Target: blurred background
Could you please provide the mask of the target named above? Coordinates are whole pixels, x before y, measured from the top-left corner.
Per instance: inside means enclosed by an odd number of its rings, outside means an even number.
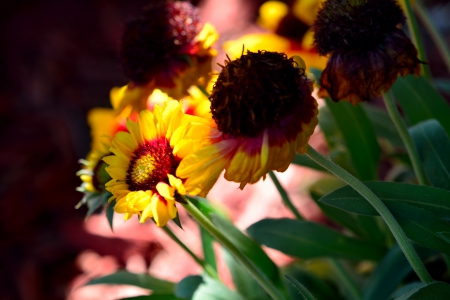
[[[147,271],[157,257],[163,256],[188,260],[186,256],[177,256],[169,250],[163,235],[150,224],[140,227],[136,222],[121,228],[123,221],[117,216],[118,231],[112,234],[103,215],[95,216],[85,223],[86,207],[73,209],[83,196],[74,190],[81,182],[75,174],[79,168],[78,159],[85,157],[90,147],[90,136],[85,114],[93,107],[109,107],[109,92],[112,87],[125,85],[128,81],[121,73],[117,59],[117,47],[124,23],[150,1],[84,0],[53,0],[23,1],[2,1],[0,8],[0,206],[0,300],[25,299],[112,299],[127,295],[114,290],[108,293],[82,292],[77,288],[90,278],[106,274],[125,267],[141,272]],[[220,39],[216,46],[219,51],[218,62],[223,61],[224,53],[220,52],[223,41],[237,38],[246,33],[264,31],[256,25],[259,9],[264,0],[201,0],[191,2],[200,7],[203,21],[210,21],[220,33]],[[254,194],[261,200],[260,186],[256,185],[246,189],[226,204],[241,229],[249,225],[249,214],[258,219],[270,213],[279,217],[289,215],[282,207],[262,201],[257,202],[266,209],[248,210],[241,200]],[[450,32],[450,2],[434,0],[426,3],[438,28],[448,37]],[[278,32],[292,39],[301,39],[308,26],[291,15],[287,15]],[[449,77],[429,37],[423,34],[431,69],[434,77]],[[320,220],[316,208],[303,196],[297,198],[297,204],[309,218]],[[131,235],[132,228],[143,230]],[[229,190],[236,192],[238,187],[234,184]],[[295,1],[283,1],[289,6]],[[132,291],[130,295],[137,295],[140,291]],[[193,238],[192,247],[197,247]]]

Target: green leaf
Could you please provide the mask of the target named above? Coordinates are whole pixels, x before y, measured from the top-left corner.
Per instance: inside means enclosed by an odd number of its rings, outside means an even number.
[[[173,292],[175,285],[174,283],[153,277],[147,274],[138,274],[132,273],[125,271],[118,271],[116,273],[92,280],[85,285],[104,284],[118,284],[131,285],[151,290],[156,293],[167,294]]]
[[[406,284],[395,291],[390,297],[390,299],[394,298],[394,299],[403,295],[407,295],[411,294],[416,291],[422,287],[426,286],[426,284],[418,281],[414,281],[416,282],[413,282]]]
[[[365,285],[362,296],[362,300],[368,300],[389,299],[389,297],[395,290],[402,281],[412,270],[412,268],[399,247],[395,244],[390,250],[379,264]]]
[[[427,80],[422,77],[414,78],[416,77],[412,75],[404,77],[398,77],[392,88],[394,95],[401,106],[407,118],[412,125],[414,125],[429,119],[437,119],[445,129],[447,133],[450,133],[450,107],[442,97]]]
[[[200,284],[196,290],[193,295],[192,300],[231,300],[229,299],[238,300],[247,300],[238,293],[229,289],[221,283],[207,276],[203,276],[203,283]]]
[[[330,149],[334,149],[340,147],[342,143],[343,138],[331,113],[329,108],[326,106],[320,108],[318,117],[319,121],[319,125],[321,130],[324,134],[325,138]]]
[[[425,209],[445,221],[450,219],[450,192],[446,190],[425,186],[416,185],[404,183],[382,182],[365,182],[364,184],[378,196],[389,209],[391,202],[400,202],[409,204],[416,207]],[[356,214],[371,216],[378,216],[377,211],[357,192],[349,186],[344,187],[336,190],[320,199],[320,202]]]
[[[180,299],[174,296],[176,295],[170,294],[152,294],[150,295],[146,295],[133,297],[127,298],[123,298],[120,300],[178,300]]]
[[[104,194],[96,193],[90,193],[85,200],[88,208],[88,210],[86,214],[86,218],[88,218],[90,216],[102,205]]]
[[[326,101],[327,105],[337,125],[341,132],[350,155],[353,165],[357,172],[359,179],[364,180],[373,180],[377,179],[378,165],[380,154],[380,150],[373,125],[372,124],[362,108],[359,106],[354,107],[351,103],[343,102],[335,103],[327,98]]]
[[[449,299],[450,291],[450,285],[446,283],[442,282],[435,282],[428,285],[416,288],[411,290],[405,294],[399,297],[395,298],[395,300],[407,300],[405,299],[414,300],[441,300],[439,299],[445,300]]]
[[[288,275],[285,275],[285,276],[294,286],[302,295],[306,300],[316,300],[314,296],[307,290],[305,286],[304,286],[294,278]]]
[[[298,165],[311,168],[315,170],[321,171],[324,172],[328,172],[328,171],[308,157],[306,154],[302,154],[302,155],[296,153],[296,155],[292,163]]]
[[[278,250],[286,254],[299,258],[305,259],[321,257],[325,256],[353,260],[378,260],[382,258],[385,250],[384,248],[353,238],[344,235],[340,233],[315,223],[283,218],[281,219],[265,219],[251,225],[246,231],[259,243]]]
[[[436,120],[429,120],[415,126],[410,129],[410,133],[419,153],[420,158],[423,163],[427,177],[433,186],[445,189],[450,190],[450,140],[443,128]],[[450,119],[450,115],[446,118]]]
[[[200,231],[202,246],[204,258],[204,261],[209,265],[217,272],[217,268],[215,254],[213,246],[214,238],[211,234],[202,227],[200,227]]]
[[[392,213],[409,238],[421,245],[442,252],[446,254],[450,254],[450,245],[437,233],[450,231],[450,225],[441,219],[449,219],[448,213],[450,206],[450,194],[448,191],[430,187],[398,183],[378,182],[369,182],[365,183],[383,202]],[[347,211],[359,214],[368,215],[378,215],[375,209],[361,196],[351,188],[347,186],[331,193],[320,200],[322,202]]]
[[[404,147],[404,144],[395,127],[389,115],[386,111],[369,104],[363,103],[362,102],[361,106],[374,126],[375,131],[378,137],[382,138],[386,140],[394,146],[399,147]]]
[[[309,260],[306,262],[297,262],[287,267],[283,272],[294,278],[305,286],[317,300],[327,300],[331,299],[335,300],[339,300],[342,298],[336,292],[336,291],[325,278],[319,276],[315,273],[325,274],[329,274],[332,272],[329,265],[319,260]],[[292,300],[304,300],[303,296],[299,294],[297,289],[292,286],[288,281],[286,283]]]
[[[450,244],[438,233],[446,230],[446,232],[450,231],[450,225],[447,223],[439,219],[433,214],[426,210],[417,208],[407,204],[397,202],[393,202],[388,207],[396,218],[408,237],[420,245],[439,251],[450,256]]]
[[[379,218],[369,217],[347,212],[335,207],[322,203],[319,199],[333,191],[342,187],[345,183],[339,179],[334,177],[326,177],[317,181],[312,185],[310,187],[310,194],[313,199],[327,217],[351,231],[356,235],[375,244],[383,244],[386,238],[384,232],[384,226],[382,222]]]
[[[212,214],[211,217],[212,222],[216,225],[218,229],[225,233],[232,243],[256,265],[274,284],[279,289],[284,292],[284,286],[282,282],[278,267],[275,264],[267,255],[257,243],[249,237],[244,234],[231,223],[225,219],[217,215]]]
[[[114,207],[116,202],[114,198],[106,207],[106,214],[109,225],[112,231],[113,231],[113,225],[114,211]]]
[[[439,236],[445,241],[450,244],[450,232],[437,232],[438,236]]]
[[[202,276],[194,275],[196,276],[189,276],[182,279],[175,287],[175,289],[174,294],[178,297],[184,299],[191,299],[193,296],[195,292],[204,281],[203,280]]]
[[[226,263],[230,271],[233,281],[234,285],[236,289],[245,299],[250,300],[256,300],[271,299],[268,295],[260,286],[260,285],[238,261],[225,249],[223,249],[223,256]]]

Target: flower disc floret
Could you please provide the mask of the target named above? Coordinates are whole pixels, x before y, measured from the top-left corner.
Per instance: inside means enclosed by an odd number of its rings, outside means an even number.
[[[261,133],[266,127],[280,123],[284,118],[292,113],[296,106],[301,105],[304,98],[302,88],[307,82],[304,69],[298,67],[297,63],[293,58],[289,58],[283,53],[264,51],[252,52],[247,50],[247,54],[233,61],[227,60],[215,84],[210,98],[212,115],[220,131],[227,135],[235,137],[254,137]]]
[[[172,152],[173,150],[165,138],[157,138],[151,141],[148,141],[138,147],[134,152],[127,171],[126,182],[130,188],[131,191],[148,190],[154,190],[159,182],[168,181],[167,174],[173,174],[179,162],[179,160],[175,158]]]

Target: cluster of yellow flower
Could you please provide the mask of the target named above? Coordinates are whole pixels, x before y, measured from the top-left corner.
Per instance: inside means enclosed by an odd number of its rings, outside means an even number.
[[[305,153],[308,142],[318,122],[317,102],[311,95],[315,78],[307,71],[305,61],[298,56],[288,57],[297,53],[287,40],[278,36],[265,34],[247,37],[247,53],[242,50],[242,42],[224,44],[233,61],[229,57],[217,78],[211,75],[211,63],[217,52],[212,48],[219,36],[212,25],[200,23],[197,9],[187,2],[169,2],[151,5],[138,17],[128,23],[122,38],[120,53],[124,73],[130,80],[129,85],[111,90],[111,102],[113,109],[94,109],[88,117],[93,133],[92,151],[80,173],[83,183],[79,190],[93,193],[108,192],[112,194],[108,201],[115,201],[114,211],[123,214],[126,221],[136,214],[142,223],[152,218],[158,226],[163,226],[177,215],[176,194],[206,196],[224,170],[225,179],[240,183],[240,188],[264,178],[270,170],[285,171],[297,153]],[[322,9],[326,14],[313,26],[316,30],[315,45],[320,52],[332,55],[321,81],[322,85],[335,101],[350,95],[349,101],[354,103],[375,95],[356,91],[350,81],[358,81],[359,72],[344,72],[348,64],[340,64],[343,59],[350,59],[344,51],[330,49],[329,44],[339,40],[337,36],[324,36],[321,32],[322,23],[326,23],[326,15],[335,11]],[[391,85],[394,77],[418,71],[418,59],[389,72],[389,81],[377,84],[376,95]],[[323,69],[328,61],[309,48],[301,51],[315,67]],[[337,89],[331,85],[342,80],[342,87]],[[364,53],[365,47],[361,47],[356,54]],[[277,49],[271,49],[270,45],[277,45]],[[263,47],[259,41],[266,43]]]

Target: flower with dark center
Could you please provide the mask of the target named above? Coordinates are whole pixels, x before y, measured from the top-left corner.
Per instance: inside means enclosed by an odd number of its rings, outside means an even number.
[[[346,100],[356,105],[359,101],[367,101],[378,96],[383,92],[388,91],[399,75],[419,74],[421,61],[417,57],[417,50],[406,35],[397,26],[403,24],[405,20],[402,10],[394,0],[327,0],[321,9],[313,26],[314,34],[314,43],[321,55],[329,55],[329,61],[320,79],[321,90],[319,94],[323,96],[329,95],[333,101]]]
[[[158,1],[145,8],[140,15],[127,23],[121,41],[119,55],[123,72],[130,82],[124,89],[120,98],[113,101],[113,107],[121,111],[130,104],[136,112],[144,109],[146,97],[156,88],[162,89],[172,97],[177,98],[187,95],[187,88],[201,80],[207,83],[211,69],[211,60],[217,54],[211,47],[217,39],[218,35],[212,25],[200,23],[198,9],[188,2],[176,1]]]
[[[175,203],[175,192],[183,195],[192,191],[185,188],[182,180],[175,175],[179,163],[182,158],[198,148],[185,143],[178,143],[185,132],[191,131],[191,123],[209,122],[196,116],[185,115],[182,109],[182,104],[174,100],[166,100],[162,106],[156,105],[153,112],[145,110],[140,113],[137,122],[129,120],[127,124],[128,132],[118,132],[112,141],[110,150],[114,155],[103,157],[104,162],[109,165],[106,170],[112,178],[106,185],[106,189],[112,193],[110,200],[116,199],[115,212],[123,214],[126,221],[135,214],[139,215],[141,224],[152,217],[158,226],[164,226],[170,219],[174,219],[178,213]]]
[[[199,191],[200,195],[204,196],[216,181],[222,170],[226,169],[225,176],[227,180],[239,182],[242,189],[248,183],[254,183],[267,174],[269,170],[285,171],[294,158],[296,152],[302,153],[306,151],[308,141],[318,122],[317,117],[318,112],[316,100],[311,96],[312,86],[314,80],[312,75],[305,73],[305,65],[301,57],[289,58],[282,53],[263,51],[254,52],[246,51],[248,53],[233,61],[226,61],[210,95],[211,111],[215,125],[204,125],[203,131],[209,132],[209,145],[184,158],[177,169],[177,175],[182,178],[187,178],[185,186]]]

